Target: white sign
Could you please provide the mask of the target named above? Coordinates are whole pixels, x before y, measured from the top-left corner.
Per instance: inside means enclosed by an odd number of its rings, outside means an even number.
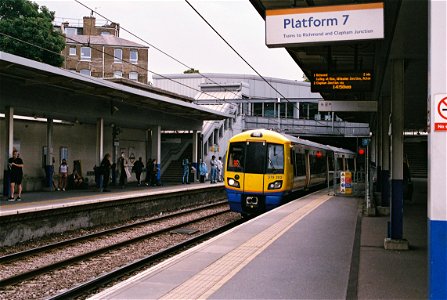
[[[379,39],[384,38],[384,22],[383,3],[369,3],[365,4],[326,6],[272,10],[266,10],[266,45],[270,47],[277,47],[294,44],[328,42],[354,40]]]
[[[324,100],[326,101],[318,101],[318,110],[321,112],[377,112],[377,101],[330,101]]]
[[[447,94],[435,94],[434,99],[435,107],[433,112],[434,116],[434,131],[447,131]]]

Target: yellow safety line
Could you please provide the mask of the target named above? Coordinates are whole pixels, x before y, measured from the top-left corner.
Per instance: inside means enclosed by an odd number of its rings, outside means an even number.
[[[252,238],[237,248],[227,254],[182,284],[159,299],[206,299],[215,292],[265,249],[297,223],[307,215],[330,198],[332,197],[327,195],[322,195],[301,208],[293,212],[278,222]]]

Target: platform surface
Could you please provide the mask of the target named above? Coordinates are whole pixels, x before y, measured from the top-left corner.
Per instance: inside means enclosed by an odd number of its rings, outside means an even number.
[[[332,197],[323,192],[312,194],[303,199],[291,202],[275,210],[258,217],[232,230],[176,256],[90,298],[95,299],[353,299],[427,299],[427,258],[426,229],[426,180],[416,181],[414,202],[405,205],[404,222],[404,235],[410,244],[410,251],[386,251],[383,246],[389,217],[364,217],[358,212],[361,199],[346,197]]]

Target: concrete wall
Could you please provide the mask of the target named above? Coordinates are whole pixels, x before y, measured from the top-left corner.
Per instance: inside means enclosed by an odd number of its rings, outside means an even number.
[[[102,202],[63,208],[3,216],[0,220],[0,247],[9,246],[33,239],[83,228],[88,228],[120,222],[138,217],[145,217],[171,211],[197,205],[211,203],[225,199],[225,192],[223,186],[208,188],[176,192],[117,200],[106,201]]]
[[[34,191],[42,189],[45,176],[43,165],[43,149],[46,145],[46,137],[47,127],[46,122],[28,121],[14,119],[14,144],[19,147],[20,155],[24,162],[24,179],[23,184],[24,192]],[[81,160],[83,176],[87,176],[87,172],[92,171],[96,163],[96,125],[84,124],[63,125],[54,123],[53,128],[53,155],[56,161],[55,168],[57,173],[60,160],[60,151],[61,147],[68,147],[68,153],[69,173],[71,174],[73,170],[73,160]],[[123,128],[121,130],[119,148],[118,153],[122,150],[129,156],[130,152],[134,154],[136,159],[141,156],[146,162],[146,132],[143,130]],[[112,130],[109,126],[104,129],[104,153],[113,153],[112,134]],[[4,147],[5,135],[5,120],[0,118],[0,135],[1,147]],[[1,157],[0,162],[1,171],[5,169],[7,158]],[[0,187],[3,191],[3,172],[0,172]],[[88,176],[90,185],[94,183],[94,176]],[[135,181],[135,174],[130,181]]]

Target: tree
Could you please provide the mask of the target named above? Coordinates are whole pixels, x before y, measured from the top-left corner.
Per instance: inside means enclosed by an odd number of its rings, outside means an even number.
[[[184,70],[184,74],[185,74],[200,73],[199,70],[197,70],[193,68],[189,69],[185,71]]]
[[[0,50],[6,52],[56,66],[61,66],[64,60],[60,53],[65,47],[65,39],[61,33],[57,32],[53,29],[54,12],[49,11],[45,6],[40,7],[36,3],[26,0],[0,0]]]

